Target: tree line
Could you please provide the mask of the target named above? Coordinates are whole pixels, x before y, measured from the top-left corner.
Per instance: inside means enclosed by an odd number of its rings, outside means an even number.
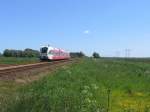
[[[95,52],[94,52],[92,56],[94,57],[92,58],[100,58],[100,57],[99,53]]]
[[[40,52],[38,50],[34,50],[29,48],[24,49],[26,50],[21,50],[9,49],[5,49],[3,53],[0,53],[0,56],[11,57],[40,57]],[[72,58],[78,58],[87,57],[84,53],[80,51],[81,52],[70,52],[71,59]],[[92,57],[95,58],[100,58],[100,57],[99,53],[95,52],[93,52]]]
[[[9,49],[5,49],[3,53],[3,56],[8,57],[39,57],[40,56],[40,52],[37,50],[35,50],[28,48],[24,50],[19,50]]]
[[[84,57],[88,57],[82,52],[71,52],[70,55],[72,58],[76,58],[77,57],[79,58]],[[100,57],[99,53],[95,52],[93,52],[92,57],[95,58],[100,58]]]
[[[71,58],[76,58],[79,57],[77,58],[85,57],[85,54],[82,52],[70,52],[70,53]]]

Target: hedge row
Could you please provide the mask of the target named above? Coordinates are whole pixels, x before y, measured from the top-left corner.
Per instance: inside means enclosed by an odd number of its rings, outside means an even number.
[[[27,48],[28,49],[26,49],[22,51],[23,50],[18,50],[8,49],[4,50],[3,55],[3,56],[8,57],[39,57],[40,54],[39,51]]]
[[[70,55],[72,58],[80,57],[84,57],[86,55],[82,52],[71,52]]]

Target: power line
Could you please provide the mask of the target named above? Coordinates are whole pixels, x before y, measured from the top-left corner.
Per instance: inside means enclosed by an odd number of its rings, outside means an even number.
[[[131,56],[131,49],[125,49],[125,57],[128,58]]]
[[[120,57],[120,51],[116,51],[115,53],[115,57]]]

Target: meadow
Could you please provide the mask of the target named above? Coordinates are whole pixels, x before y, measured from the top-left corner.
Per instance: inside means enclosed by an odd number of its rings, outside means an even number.
[[[34,57],[33,58],[25,57],[0,57],[0,64],[9,64],[14,65],[21,64],[25,64],[32,63],[39,62],[39,59]]]
[[[150,64],[149,60],[145,61],[140,60],[108,59],[83,59],[79,62],[69,66],[64,66],[55,72],[50,74],[39,80],[28,84],[22,85],[7,81],[1,82],[0,87],[0,111],[3,112],[150,112]]]

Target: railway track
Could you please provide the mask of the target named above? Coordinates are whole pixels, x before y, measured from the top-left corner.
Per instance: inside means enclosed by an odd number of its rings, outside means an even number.
[[[53,66],[54,64],[57,68],[57,65],[63,64],[74,61],[72,60],[63,60],[59,61],[47,62],[41,62],[33,64],[21,65],[6,67],[4,67],[0,68],[0,77],[2,77],[2,76],[14,73],[23,71],[24,73],[25,71],[26,70],[30,70],[35,68],[39,68],[49,66]]]

